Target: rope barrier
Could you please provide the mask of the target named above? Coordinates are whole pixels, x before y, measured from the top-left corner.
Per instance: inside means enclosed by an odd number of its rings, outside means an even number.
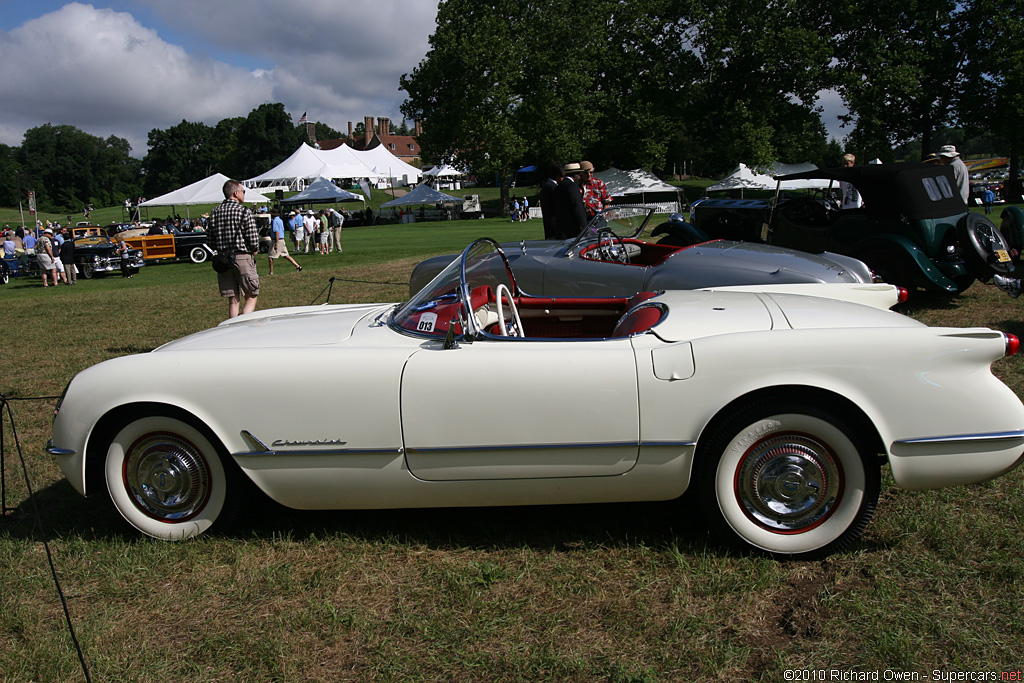
[[[364,280],[340,278],[333,277],[329,277],[328,285],[311,301],[310,305],[314,305],[317,300],[323,295],[326,290],[327,294],[324,304],[329,303],[330,295],[335,281],[366,284],[390,285],[399,286],[405,286],[407,283],[385,282]]]
[[[48,539],[43,526],[41,513],[28,474],[27,467],[17,432],[11,401],[25,401],[58,400],[57,396],[10,398],[0,393],[0,421],[2,421],[2,413],[6,411],[18,458],[21,464],[24,481],[35,518],[35,528],[44,547],[52,578],[62,606],[70,637],[74,645],[86,682],[91,683],[91,679],[85,658],[74,628],[67,601],[58,577]],[[0,423],[0,478],[3,515],[7,515],[8,511],[16,508],[7,508],[5,475],[6,469],[6,447],[3,426]]]

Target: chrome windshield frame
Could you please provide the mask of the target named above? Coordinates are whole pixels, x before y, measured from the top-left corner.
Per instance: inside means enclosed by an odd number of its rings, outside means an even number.
[[[638,238],[644,231],[650,222],[656,210],[656,207],[642,204],[627,204],[619,206],[613,206],[605,209],[595,215],[588,224],[570,244],[567,251],[569,255],[576,253],[578,246],[590,240],[597,239],[598,231],[604,228],[609,228],[608,218],[616,213],[625,209],[647,210],[647,214],[638,229],[627,235],[619,235],[613,228],[612,232],[619,238]]]

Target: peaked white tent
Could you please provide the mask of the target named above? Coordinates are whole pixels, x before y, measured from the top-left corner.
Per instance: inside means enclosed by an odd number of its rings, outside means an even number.
[[[185,205],[188,214],[188,206],[198,204],[218,204],[224,201],[223,184],[230,179],[223,174],[217,173],[204,179],[155,198],[144,201],[139,206],[178,206]],[[271,199],[247,187],[245,187],[245,203],[270,203]]]
[[[753,189],[774,190],[777,184],[772,176],[766,174],[758,173],[741,162],[734,171],[723,179],[707,188],[706,192]]]
[[[681,197],[680,188],[662,181],[653,174],[642,169],[624,170],[612,167],[594,174],[595,177],[605,182],[608,192],[615,198],[641,194],[640,202],[645,204],[653,204],[647,198],[647,194],[675,193],[675,201],[654,201],[653,205],[658,207],[657,212],[662,213],[669,213],[682,210],[684,203]]]
[[[641,194],[663,192],[678,192],[679,188],[662,181],[653,174],[642,169],[622,170],[611,167],[606,170],[593,174],[597,178],[604,181],[609,192],[614,197],[618,197],[633,194]]]
[[[282,186],[297,187],[300,181],[311,180],[321,176],[328,178],[369,178],[376,179],[384,176],[371,168],[354,156],[354,151],[345,146],[332,150],[316,150],[304,142],[295,152],[278,165],[264,173],[246,180],[246,184],[254,187],[269,186]]]
[[[399,180],[405,183],[417,183],[422,171],[400,159],[385,148],[380,146],[371,150],[359,151],[345,145],[329,150],[315,149],[304,142],[293,154],[272,169],[245,181],[249,185],[256,187],[283,186],[295,188],[320,176],[331,179],[338,178],[382,180],[390,178],[393,182]]]
[[[356,150],[343,146],[359,161],[371,168],[383,177],[392,178],[392,185],[398,184],[394,181],[401,181],[409,186],[419,183],[424,172],[399,158],[383,146],[379,146],[368,150]]]
[[[453,177],[467,174],[465,172],[446,164],[441,164],[433,167],[422,174],[433,177]]]
[[[769,175],[755,171],[741,162],[737,168],[727,177],[715,184],[708,187],[707,192],[750,189],[761,190],[774,190],[780,185],[772,175],[785,175],[791,172],[801,172],[812,171],[818,168],[812,164],[786,165],[777,163],[772,165],[773,174]],[[781,189],[786,190],[815,189],[829,188],[830,181],[826,179],[787,180],[781,183]],[[788,170],[794,168],[803,170],[792,171]]]

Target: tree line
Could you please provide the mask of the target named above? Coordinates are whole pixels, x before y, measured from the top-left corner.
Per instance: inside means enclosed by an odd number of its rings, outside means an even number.
[[[126,199],[157,196],[219,172],[234,178],[248,178],[263,172],[284,160],[306,139],[305,126],[296,126],[281,103],[262,104],[244,117],[225,118],[214,125],[185,121],[164,130],[154,129],[148,133],[148,152],[143,159],[132,158],[128,141],[112,136],[105,140],[88,134],[72,126],[47,124],[28,130],[20,147],[0,146],[0,206],[14,206],[25,201],[28,191],[35,191],[37,207],[43,212],[76,213],[91,204],[97,206],[119,205]],[[318,123],[317,134],[321,139],[342,137],[337,131]]]
[[[1024,122],[1024,18],[1018,0],[765,0],[594,0],[568,5],[558,0],[441,0],[428,54],[399,84],[407,94],[402,114],[423,123],[422,150],[435,161],[457,158],[483,174],[507,179],[520,164],[589,159],[599,167],[644,167],[665,174],[685,171],[714,178],[742,161],[755,166],[773,161],[837,165],[843,151],[891,163],[912,144],[911,159],[954,140],[937,138],[952,126],[967,136],[983,136],[995,153],[1011,156],[1011,177],[1017,179]],[[844,141],[828,140],[817,101],[820,91],[836,91],[849,110]]]

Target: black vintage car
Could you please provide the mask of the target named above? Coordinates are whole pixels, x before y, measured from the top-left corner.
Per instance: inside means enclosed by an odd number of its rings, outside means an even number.
[[[919,286],[928,290],[951,293],[962,291],[977,279],[988,281],[995,273],[1009,274],[1024,242],[1024,215],[1017,209],[1004,211],[1002,231],[982,214],[969,212],[956,187],[952,170],[946,166],[927,164],[892,164],[823,169],[777,177],[778,182],[793,180],[824,179],[837,186],[840,181],[854,184],[865,202],[863,208],[841,211],[827,190],[824,195],[789,197],[777,192],[773,199],[704,199],[694,204],[690,224],[666,223],[656,229],[693,242],[716,238],[756,241],[817,253],[826,250],[855,257],[867,263],[882,280],[911,289]]]
[[[87,279],[110,272],[121,271],[121,259],[117,252],[120,242],[113,240],[98,230],[99,234],[86,234],[74,237],[75,253],[75,262],[82,278]],[[138,249],[129,249],[129,265],[131,269],[136,270],[145,265],[142,251]]]

